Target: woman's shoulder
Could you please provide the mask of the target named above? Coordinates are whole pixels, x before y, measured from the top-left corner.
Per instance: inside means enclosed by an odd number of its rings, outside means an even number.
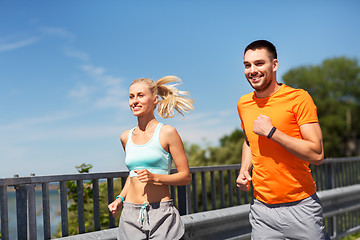
[[[126,138],[126,140],[129,134],[130,130],[131,129],[127,130],[125,130],[122,134],[121,132],[120,139]]]
[[[167,136],[170,136],[174,134],[178,134],[177,130],[173,126],[165,124],[163,124],[161,130],[162,133]]]
[[[120,140],[123,146],[126,146],[127,140],[131,129],[129,130],[127,130],[122,133],[121,132],[120,139]]]

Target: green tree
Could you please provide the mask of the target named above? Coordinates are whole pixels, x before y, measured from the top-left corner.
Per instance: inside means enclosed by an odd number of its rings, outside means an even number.
[[[284,84],[297,88],[301,88],[309,92],[317,106],[318,114],[324,138],[325,157],[355,156],[360,154],[359,150],[360,128],[360,91],[360,67],[356,59],[351,59],[343,57],[328,59],[316,66],[304,66],[292,69],[283,75]]]
[[[237,129],[229,135],[226,135],[219,140],[220,142],[220,146],[213,147],[209,147],[208,150],[210,154],[209,155],[209,159],[210,165],[220,165],[237,164],[241,163],[242,147],[242,145],[244,137],[243,132],[239,129]]]
[[[235,129],[232,133],[223,137],[219,141],[219,146],[208,146],[202,147],[197,144],[192,144],[184,143],[185,151],[187,155],[190,167],[199,166],[210,166],[217,165],[236,164],[240,164],[241,160],[242,145],[244,137],[243,132],[239,129]]]
[[[196,144],[190,144],[186,142],[184,142],[184,146],[186,154],[188,159],[189,165],[190,167],[199,166],[206,166],[208,160],[206,156],[206,149],[202,148],[200,145]]]
[[[191,144],[185,143],[184,145],[185,149],[188,159],[190,167],[203,166],[225,165],[232,164],[237,164],[241,163],[241,159],[242,145],[244,137],[243,132],[237,128],[235,131],[228,135],[226,135],[219,140],[219,146],[208,146],[202,147],[196,144]],[[208,183],[206,191],[207,195],[207,209],[212,209],[211,192],[210,177],[207,173],[206,178]],[[198,210],[201,211],[203,208],[202,195],[202,191],[197,191],[199,202]],[[201,189],[202,187],[200,174],[197,178],[197,189]],[[218,184],[219,180],[219,175],[215,175],[215,180]],[[237,176],[232,175],[233,181],[234,183]],[[225,189],[229,189],[227,187],[227,182],[225,182]],[[218,198],[217,202],[218,206],[220,204],[220,200]],[[228,176],[226,171],[224,177],[227,178]],[[232,192],[226,194],[230,194],[234,195],[236,193]],[[235,197],[233,204],[237,204]],[[242,197],[244,198],[244,194]]]
[[[67,189],[68,200],[70,204],[68,208],[69,235],[75,235],[79,233],[78,224],[78,201],[76,181],[70,181],[66,183]],[[84,214],[85,226],[85,232],[89,232],[94,231],[94,222],[93,199],[93,181],[87,181],[83,183]],[[101,204],[103,203],[107,203],[107,185],[101,182],[99,185],[100,217],[100,225],[104,228],[108,228],[109,224],[108,211],[107,204]],[[91,164],[87,164],[83,163],[82,165],[75,167],[79,173],[89,173],[93,166]],[[57,225],[57,230],[53,237],[62,237],[61,228],[61,224]],[[118,187],[115,187],[115,191],[119,191],[120,178],[113,183]],[[119,220],[119,216],[115,219]]]

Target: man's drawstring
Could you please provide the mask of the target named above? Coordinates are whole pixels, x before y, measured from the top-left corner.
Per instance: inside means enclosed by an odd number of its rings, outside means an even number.
[[[144,202],[142,206],[141,207],[139,217],[137,221],[140,222],[140,223],[142,227],[145,219],[146,219],[149,225],[148,213],[147,212],[147,208],[149,205],[149,203],[148,202]]]

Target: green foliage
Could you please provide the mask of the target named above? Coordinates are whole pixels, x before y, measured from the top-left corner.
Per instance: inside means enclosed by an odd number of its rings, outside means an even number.
[[[243,140],[244,136],[243,131],[239,130],[241,129],[237,129],[229,135],[226,135],[220,139],[220,145],[221,147],[225,147],[227,143],[238,143],[238,142]]]
[[[67,189],[68,200],[70,204],[68,208],[69,235],[75,235],[79,233],[78,224],[77,200],[78,200],[77,194],[77,190],[76,181],[70,181],[66,183]],[[94,231],[94,223],[93,200],[93,181],[83,182],[83,190],[84,208],[85,228],[85,232],[90,232]],[[99,188],[100,215],[100,223],[101,227],[107,229],[109,225],[109,214],[107,206],[107,185],[103,183],[99,183]],[[92,164],[84,164],[75,167],[79,173],[89,173],[92,167]],[[58,224],[57,231],[54,235],[54,237],[62,237],[61,228],[61,224]],[[113,182],[118,186],[121,185],[117,183],[120,179]],[[119,216],[115,219],[118,220]],[[119,190],[116,187],[115,190]]]
[[[229,135],[226,135],[220,139],[220,146],[218,147],[210,147],[209,150],[209,160],[212,164],[210,165],[221,165],[234,164],[238,164],[241,162],[242,150],[242,145],[244,137],[243,133],[241,130],[237,129]]]
[[[327,157],[355,156],[360,154],[357,145],[360,138],[360,124],[357,123],[360,121],[360,67],[356,59],[350,59],[343,57],[324,60],[319,66],[304,66],[292,69],[282,76],[285,84],[297,88],[301,88],[309,92],[313,99],[317,107],[319,119],[324,137],[324,145],[326,158]]]
[[[355,233],[345,237],[341,238],[341,240],[356,240],[360,239],[360,232],[356,233]]]
[[[226,135],[220,139],[220,143],[219,146],[208,146],[202,147],[196,144],[192,144],[184,143],[185,151],[187,155],[190,167],[203,166],[225,165],[232,164],[237,164],[241,163],[242,144],[244,137],[242,130],[237,129],[229,135]],[[211,180],[210,175],[208,172],[205,177],[207,185],[206,184],[207,202],[206,209],[212,209],[211,188]],[[198,172],[196,175],[197,181],[196,185],[198,190],[196,194],[199,200],[198,210],[202,211],[204,203],[202,200],[202,191],[199,190],[202,189],[201,180],[201,176]],[[224,178],[225,182],[224,183],[227,197],[230,194],[234,196],[236,190],[234,187],[232,192],[228,192],[228,187],[226,179],[229,177],[227,172],[224,172]],[[219,186],[220,177],[217,173],[214,177],[216,186]],[[232,183],[235,183],[236,178],[235,174],[232,174]],[[245,202],[245,192],[242,195],[242,202]],[[216,199],[218,209],[219,207],[220,199]],[[233,204],[236,205],[235,198]],[[216,191],[220,191],[217,188]],[[247,193],[250,195],[252,193]]]
[[[75,181],[70,181],[65,185],[67,185],[67,189],[68,199],[71,200],[71,204],[69,207],[69,212],[76,211],[77,207],[77,185]],[[88,203],[92,198],[93,194],[92,187],[92,181],[88,181],[90,182],[85,182],[83,185],[84,200],[84,204]],[[91,163],[87,165],[83,163],[82,165],[76,167],[79,173],[89,173],[92,167]]]
[[[199,145],[195,144],[189,144],[186,142],[184,142],[184,146],[186,154],[188,159],[189,165],[190,167],[197,166],[206,166],[207,164],[206,150],[200,147]]]
[[[244,137],[243,132],[237,129],[229,135],[226,135],[220,139],[220,146],[207,146],[204,148],[196,144],[192,144],[184,143],[185,151],[187,155],[190,167],[199,166],[227,165],[228,164],[239,164],[241,161],[241,157],[242,145]]]

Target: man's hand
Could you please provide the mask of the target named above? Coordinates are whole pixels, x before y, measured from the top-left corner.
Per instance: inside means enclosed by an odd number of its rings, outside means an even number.
[[[254,122],[253,127],[253,132],[258,135],[261,136],[267,136],[273,127],[271,120],[268,116],[260,114]]]
[[[243,191],[249,191],[250,187],[251,176],[250,175],[248,171],[242,171],[244,172],[240,172],[238,176],[236,181],[237,185],[238,188]]]

